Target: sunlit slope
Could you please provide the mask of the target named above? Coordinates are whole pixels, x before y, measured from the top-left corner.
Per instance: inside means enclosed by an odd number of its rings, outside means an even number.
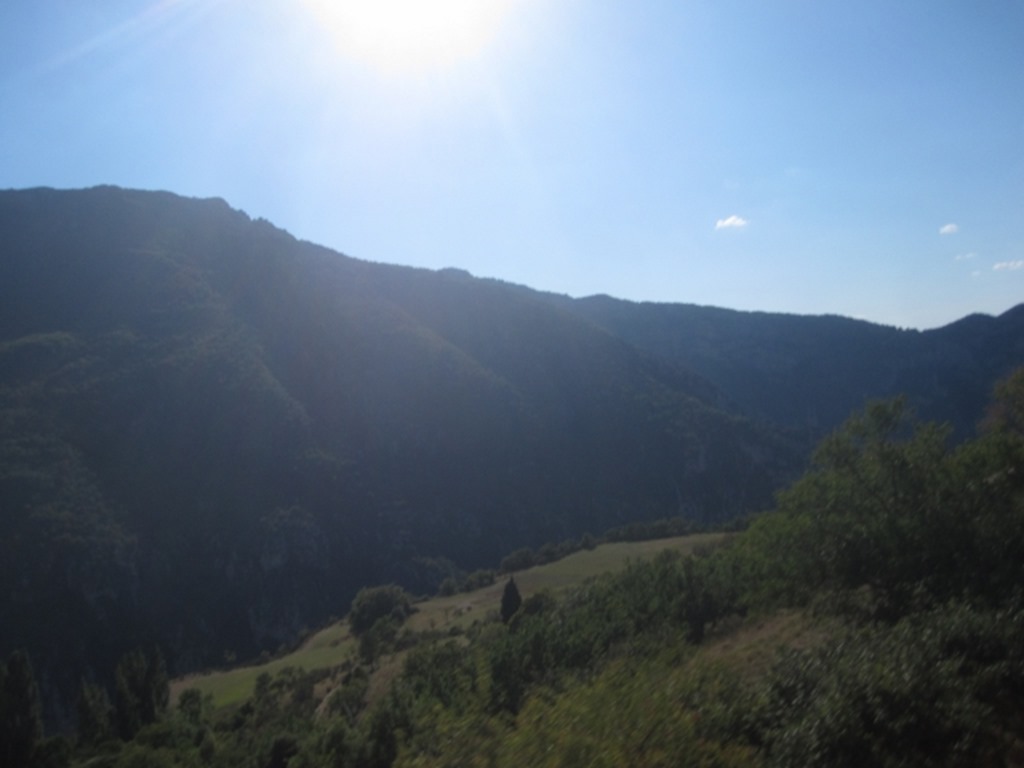
[[[272,676],[289,667],[309,671],[334,668],[356,658],[357,643],[343,620],[314,633],[297,650],[262,664],[180,678],[172,683],[172,696],[176,697],[184,688],[196,688],[211,697],[217,707],[240,703],[250,696],[257,678],[266,672]],[[667,549],[674,549],[686,554],[722,541],[724,534],[697,534],[688,536],[640,542],[616,542],[601,545],[592,550],[582,550],[557,561],[516,572],[513,577],[522,596],[526,598],[542,590],[561,591],[581,584],[589,578],[621,570],[630,562],[643,560]],[[446,597],[435,597],[416,604],[416,611],[404,625],[414,632],[433,630],[444,632],[453,627],[465,627],[476,621],[495,620],[505,583],[505,578],[499,578],[493,586]]]

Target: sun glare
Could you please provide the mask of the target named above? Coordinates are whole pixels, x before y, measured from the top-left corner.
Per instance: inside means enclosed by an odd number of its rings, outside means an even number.
[[[496,34],[512,0],[304,0],[320,21],[330,32],[343,54],[365,62],[380,70],[392,72],[416,72],[447,67],[480,54]]]

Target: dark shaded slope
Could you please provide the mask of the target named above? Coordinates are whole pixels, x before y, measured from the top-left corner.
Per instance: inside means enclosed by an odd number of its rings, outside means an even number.
[[[21,645],[31,648],[53,702],[85,675],[107,671],[120,653],[139,644],[161,643],[177,670],[220,661],[226,652],[244,656],[295,638],[301,627],[342,612],[360,585],[410,577],[413,558],[445,555],[468,567],[492,564],[507,550],[680,512],[699,520],[723,520],[764,507],[776,485],[799,468],[800,454],[789,441],[709,406],[708,387],[528,291],[462,275],[366,264],[303,242],[216,201],[106,188],[72,192],[45,190],[0,193],[0,564],[1,654]],[[62,621],[74,621],[75,632],[58,631]]]
[[[951,422],[961,438],[972,434],[988,400],[993,382],[1024,361],[1024,306],[996,318],[975,315],[941,329],[923,332],[893,328],[835,316],[816,317],[737,311],[681,304],[634,303],[598,296],[574,301],[558,299],[559,303],[642,349],[700,373],[720,388],[734,406],[749,416],[821,434],[836,426],[868,400],[905,394],[923,418]]]

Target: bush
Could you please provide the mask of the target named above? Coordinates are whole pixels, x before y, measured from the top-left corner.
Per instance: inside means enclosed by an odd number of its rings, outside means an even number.
[[[522,548],[515,551],[503,558],[500,564],[499,572],[505,574],[527,569],[536,565],[537,561],[533,552],[528,548]]]
[[[473,591],[485,587],[493,585],[496,579],[496,575],[494,571],[489,569],[482,569],[470,573],[466,578],[462,591]]]
[[[380,619],[387,617],[401,623],[412,611],[411,597],[404,590],[395,585],[362,588],[353,600],[348,620],[353,634],[359,635],[367,631]]]
[[[1017,711],[1024,670],[1022,648],[1023,615],[1015,611],[980,612],[962,604],[952,604],[905,618],[893,626],[873,625],[841,636],[817,649],[787,652],[768,676],[758,713],[760,738],[778,765],[1000,765],[1013,740],[1000,723],[998,706]]]

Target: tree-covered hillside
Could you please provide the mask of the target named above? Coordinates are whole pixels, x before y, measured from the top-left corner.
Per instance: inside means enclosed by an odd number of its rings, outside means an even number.
[[[409,599],[395,585],[364,590],[353,603],[348,625],[361,640],[358,651],[334,670],[289,668],[259,677],[243,705],[218,710],[195,689],[183,690],[173,708],[155,713],[127,739],[113,730],[123,704],[85,709],[111,717],[104,733],[91,713],[75,747],[60,740],[41,741],[30,717],[21,719],[19,746],[36,756],[35,765],[128,766],[285,766],[289,768],[441,766],[1019,766],[1024,756],[1024,428],[1023,369],[999,385],[982,435],[954,447],[944,426],[912,420],[901,400],[872,403],[819,445],[811,470],[779,496],[777,507],[716,548],[686,554],[673,550],[584,583],[567,593],[535,592],[512,608],[494,589],[491,614],[447,630],[409,621]],[[32,695],[23,655],[8,660],[7,674],[24,714]]]
[[[160,645],[173,672],[245,657],[296,639],[302,629],[341,612],[360,585],[395,580],[417,591],[434,589],[453,561],[465,570],[491,563],[517,547],[554,542],[638,520],[681,515],[697,521],[727,520],[765,508],[776,485],[800,467],[802,449],[788,437],[714,408],[708,385],[532,294],[453,271],[432,272],[361,262],[296,239],[221,202],[105,187],[81,191],[32,190],[0,192],[0,626],[0,655],[25,647],[33,656],[50,716],[68,717],[70,690],[111,670],[127,649]]]
[[[882,326],[837,316],[811,317],[676,304],[634,303],[601,296],[576,300],[556,299],[557,303],[589,319],[636,346],[704,376],[718,388],[732,407],[752,418],[761,419],[823,436],[871,399],[905,396],[923,417],[952,424],[959,440],[973,435],[994,382],[1024,362],[1024,304],[996,317],[973,315],[945,327],[923,332]]]
[[[364,585],[395,582],[416,593],[431,592],[454,574],[492,565],[514,549],[559,543],[642,521],[678,516],[697,524],[723,524],[769,508],[774,491],[803,471],[810,443],[798,435],[833,425],[866,398],[904,388],[923,414],[952,420],[961,433],[980,415],[981,392],[1024,354],[1019,311],[1000,318],[969,318],[934,335],[905,333],[835,318],[775,319],[739,329],[729,312],[650,308],[655,314],[616,321],[588,310],[604,300],[576,302],[452,270],[430,271],[363,262],[309,243],[214,200],[104,187],[78,191],[0,191],[0,651],[0,659],[23,648],[32,660],[49,721],[69,722],[80,681],[107,681],[128,651],[160,647],[171,674],[271,653],[340,612]]]

